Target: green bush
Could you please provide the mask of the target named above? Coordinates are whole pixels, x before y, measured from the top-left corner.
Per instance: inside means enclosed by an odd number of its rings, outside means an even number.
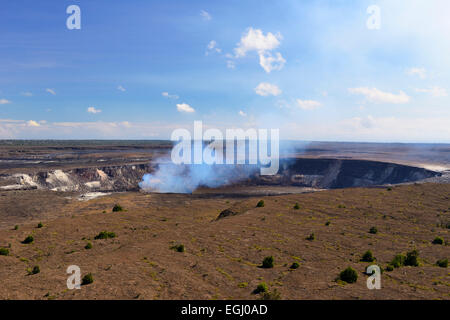
[[[348,267],[348,268],[342,271],[339,276],[339,279],[345,282],[349,283],[353,283],[357,281],[358,275],[356,271],[352,267]]]
[[[363,255],[361,259],[361,261],[366,262],[372,262],[376,259],[373,256],[372,252],[369,250],[367,251],[363,254]]]
[[[90,273],[88,274],[87,274],[83,277],[82,282],[81,284],[83,285],[87,285],[93,283],[94,281],[93,277],[91,273]]]
[[[268,291],[268,287],[266,283],[265,282],[261,282],[263,283],[258,284],[257,288],[254,291],[255,294],[267,292]]]
[[[117,204],[115,204],[112,210],[114,212],[119,212],[123,211],[123,209],[121,205]]]
[[[260,200],[257,204],[256,207],[264,207],[265,205],[264,200]]]
[[[325,224],[325,226],[329,226],[331,222],[329,221],[328,220]]]
[[[434,244],[440,244],[440,245],[444,244],[444,241],[442,237],[437,237],[431,242]]]
[[[40,221],[37,226],[37,228],[42,228],[43,226],[43,225]]]
[[[91,242],[88,242],[84,248],[87,249],[92,249],[92,247],[93,247]]]
[[[18,230],[19,228],[19,226],[17,225],[15,225],[14,230]]]
[[[31,235],[27,236],[22,242],[24,244],[29,244],[33,242],[34,241],[34,237]]]
[[[393,259],[390,264],[395,268],[398,268],[404,265],[406,258],[405,256],[401,254],[397,254]]]
[[[297,203],[296,203],[293,208],[296,210],[300,209],[300,205]]]
[[[312,233],[305,239],[311,241],[315,240],[315,235],[316,234]]]
[[[274,264],[274,260],[273,256],[268,256],[263,259],[262,266],[264,268],[273,268]]]
[[[299,268],[299,263],[295,262],[290,266],[290,269],[295,269]]]
[[[36,265],[37,266],[35,266],[31,269],[32,268],[27,268],[27,271],[29,275],[32,275],[40,273],[40,267]]]
[[[377,234],[378,232],[377,228],[375,227],[371,227],[369,231],[369,233],[373,234]]]
[[[184,252],[185,250],[185,246],[182,244],[177,244],[179,245],[175,245],[171,247],[171,249],[176,251],[179,252]]]
[[[408,251],[404,264],[406,266],[419,266],[418,255],[419,257],[419,253],[417,250],[413,250],[409,252]]]
[[[114,238],[116,237],[116,234],[113,232],[111,232],[103,231],[98,234],[98,235],[94,237],[95,240],[99,239],[103,239]]]
[[[393,271],[394,269],[394,267],[390,264],[386,266],[386,270],[389,271]]]
[[[274,291],[268,291],[261,294],[260,300],[280,300],[281,298],[280,294],[277,290],[277,289],[272,290]]]
[[[0,255],[7,256],[9,255],[9,249],[5,248],[0,248]]]
[[[440,259],[442,260],[438,260],[436,264],[440,267],[445,268],[449,267],[448,266],[448,259]]]

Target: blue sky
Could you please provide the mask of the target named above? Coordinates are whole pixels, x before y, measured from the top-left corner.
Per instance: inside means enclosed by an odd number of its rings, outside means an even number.
[[[14,0],[3,3],[0,14],[0,138],[107,139],[168,139],[173,129],[182,127],[191,128],[194,120],[202,120],[205,127],[226,128],[279,128],[281,138],[303,140],[409,142],[450,142],[450,99],[448,95],[450,80],[450,22],[446,15],[450,10],[450,3],[445,0],[380,1],[224,1],[109,1],[105,0],[37,1]],[[66,26],[66,7],[74,4],[81,8],[81,30],[68,30]],[[372,30],[365,25],[370,16],[366,8],[376,4],[380,10],[380,29]]]

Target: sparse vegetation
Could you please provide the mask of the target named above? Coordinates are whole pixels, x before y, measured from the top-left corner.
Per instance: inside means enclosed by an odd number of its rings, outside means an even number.
[[[377,234],[378,232],[377,228],[375,227],[371,227],[369,231],[370,234]]]
[[[397,268],[398,268],[404,265],[406,258],[405,256],[401,254],[397,254],[393,259],[390,264],[392,267]]]
[[[103,231],[98,234],[98,235],[94,237],[95,240],[102,239],[115,238],[116,236],[117,235],[113,232]]]
[[[7,256],[9,255],[9,249],[5,248],[0,248],[0,255]]]
[[[300,209],[300,205],[297,203],[296,203],[293,208],[296,210]]]
[[[265,205],[264,200],[260,200],[257,204],[256,207],[264,207]]]
[[[33,242],[34,241],[34,237],[31,235],[27,236],[22,242],[24,244],[29,244]]]
[[[273,268],[274,264],[274,260],[273,256],[269,256],[264,258],[262,264],[262,268]]]
[[[241,288],[245,288],[249,285],[248,284],[247,282],[242,282],[238,284],[238,287]]]
[[[258,284],[257,288],[254,291],[255,294],[267,292],[268,291],[268,287],[266,283],[265,282],[261,282],[263,283]]]
[[[438,260],[436,264],[438,266],[443,268],[447,268],[448,266],[448,259],[440,259],[442,260]]]
[[[290,269],[295,269],[299,268],[299,263],[298,262],[294,262],[290,267]]]
[[[276,290],[278,289],[275,289],[272,291],[263,292],[260,298],[262,300],[280,300],[281,298],[280,293]]]
[[[37,265],[36,265],[32,268],[28,268],[27,271],[29,275],[34,275],[40,273],[40,267]]]
[[[433,244],[437,244],[441,245],[444,244],[444,240],[443,238],[438,236],[438,237],[435,238],[432,242]]]
[[[419,257],[419,253],[417,250],[413,250],[409,252],[408,252],[405,260],[404,263],[405,266],[419,266],[418,255]]]
[[[366,262],[372,262],[376,259],[373,256],[372,252],[369,250],[367,250],[363,255],[361,259],[361,261]]]
[[[394,270],[394,267],[390,264],[386,266],[386,270],[389,271],[389,272]]]
[[[182,244],[179,244],[172,246],[171,249],[176,251],[179,252],[185,252],[185,246]]]
[[[80,284],[84,285],[87,285],[93,283],[94,281],[93,277],[91,273],[86,274],[82,279],[82,283]]]
[[[14,230],[18,230],[19,228],[18,224],[17,226],[16,224],[14,227]]]
[[[311,241],[315,240],[315,235],[316,234],[312,233],[305,239]]]
[[[329,226],[331,222],[329,221],[328,220],[325,224],[325,226]]]
[[[117,204],[115,204],[112,210],[114,212],[119,212],[123,211],[123,209],[121,205]]]
[[[37,226],[37,228],[42,228],[43,226],[43,225],[40,221]]]
[[[92,247],[93,247],[91,242],[88,242],[85,246],[84,248],[87,249],[92,249]]]
[[[352,267],[348,267],[340,273],[339,278],[342,281],[349,283],[353,283],[357,281],[358,275],[356,271]]]

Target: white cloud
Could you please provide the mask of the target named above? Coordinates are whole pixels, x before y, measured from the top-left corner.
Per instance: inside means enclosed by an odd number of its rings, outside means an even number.
[[[250,27],[246,31],[241,38],[237,46],[234,50],[236,59],[246,56],[247,53],[254,51],[258,53],[260,61],[260,64],[267,73],[269,73],[273,70],[280,70],[284,65],[286,61],[279,52],[275,53],[275,58],[272,54],[271,51],[279,47],[282,37],[279,33],[275,35],[269,31],[265,36],[261,29],[254,29]]]
[[[56,95],[56,93],[53,89],[47,88],[45,91],[53,95]]]
[[[235,62],[231,60],[227,60],[227,68],[231,69],[235,69]]]
[[[406,70],[406,74],[412,76],[418,75],[421,79],[425,79],[426,77],[426,69],[424,68],[420,68],[414,67]]]
[[[127,90],[121,85],[120,84],[117,88],[117,90],[124,92]]]
[[[9,104],[12,102],[6,99],[0,99],[0,105]]]
[[[202,11],[201,9],[200,14],[204,20],[208,21],[212,19],[212,17],[207,11],[203,10]]]
[[[276,96],[280,95],[282,92],[276,85],[268,83],[262,82],[255,88],[255,91],[258,95],[263,96],[267,96],[271,95]]]
[[[238,113],[240,116],[245,117],[248,115],[243,111],[241,109]]]
[[[178,99],[179,97],[178,95],[174,94],[170,94],[167,92],[162,92],[162,96],[166,97],[170,99]]]
[[[27,125],[30,127],[39,127],[40,125],[39,123],[33,120],[29,120],[28,122],[27,120]]]
[[[23,96],[30,97],[34,95],[30,92],[22,92],[21,95]]]
[[[297,99],[296,101],[299,107],[304,110],[313,110],[321,106],[321,103],[317,101],[311,100],[305,100]]]
[[[88,113],[97,114],[97,113],[101,113],[103,111],[98,109],[97,109],[94,107],[88,107],[87,110]]]
[[[217,42],[215,40],[211,40],[208,44],[207,46],[207,50],[205,54],[208,55],[210,51],[211,52],[214,52],[221,53],[222,50],[221,49],[217,47]]]
[[[359,88],[349,88],[348,91],[352,94],[360,94],[365,96],[368,101],[376,103],[382,103],[403,104],[408,103],[411,98],[402,91],[397,94],[390,93],[388,92],[384,92],[376,88],[361,87]]]
[[[175,105],[177,106],[177,110],[180,112],[192,113],[196,111],[189,105],[185,103],[182,103],[180,104]]]
[[[417,91],[415,92],[428,93],[430,94],[434,97],[444,97],[448,96],[447,92],[445,88],[437,87],[439,86],[435,86],[428,89],[418,89],[420,88],[414,89]]]

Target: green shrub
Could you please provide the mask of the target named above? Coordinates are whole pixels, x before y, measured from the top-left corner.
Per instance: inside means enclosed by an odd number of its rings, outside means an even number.
[[[5,248],[0,248],[0,255],[7,256],[9,255],[9,249]]]
[[[179,252],[185,252],[185,246],[182,244],[177,244],[179,245],[175,245],[171,247],[171,249],[176,251]]]
[[[93,277],[91,273],[90,273],[88,274],[87,274],[83,277],[82,282],[81,284],[83,285],[87,285],[93,283],[94,281]]]
[[[376,259],[373,256],[372,252],[369,250],[365,252],[362,257],[361,261],[366,262],[372,262]]]
[[[103,239],[114,238],[116,237],[116,234],[113,232],[111,232],[103,231],[98,234],[98,235],[94,237],[95,240],[99,239]]]
[[[345,282],[349,283],[353,283],[357,281],[358,275],[356,271],[352,267],[348,267],[348,268],[342,271],[339,276],[339,279]]]
[[[449,267],[448,266],[448,259],[440,259],[442,260],[438,260],[436,264],[440,267],[445,268]]]
[[[119,204],[115,204],[112,210],[114,212],[119,212],[123,211],[122,205],[121,207]]]
[[[437,237],[431,242],[434,244],[440,244],[440,245],[444,244],[444,241],[442,237]]]
[[[258,284],[257,288],[254,291],[255,294],[267,292],[268,291],[268,287],[266,283],[265,282],[261,282],[263,283]]]
[[[331,222],[329,221],[328,220],[325,224],[325,226],[329,226]]]
[[[395,268],[398,268],[404,265],[406,258],[405,256],[401,254],[397,254],[393,259],[390,264]]]
[[[311,241],[315,240],[315,235],[316,234],[312,233],[305,239]]]
[[[87,249],[92,249],[92,247],[93,247],[91,242],[88,242],[84,248]]]
[[[239,283],[238,286],[240,288],[245,288],[249,285],[248,284],[247,282],[241,282],[243,283]]]
[[[389,271],[393,271],[394,269],[394,267],[390,264],[386,266],[386,270]]]
[[[257,204],[256,207],[264,207],[265,205],[264,200],[260,200]]]
[[[31,235],[27,236],[22,242],[24,244],[29,244],[33,242],[34,241],[34,237]]]
[[[14,230],[18,230],[19,228],[19,226],[17,225],[15,225]]]
[[[299,268],[299,263],[295,262],[290,266],[290,269],[295,269]]]
[[[42,228],[43,226],[43,225],[40,221],[37,226],[37,228]]]
[[[277,290],[277,289],[272,290],[274,291],[270,291],[262,293],[260,300],[280,300],[281,298],[280,294]]]
[[[392,191],[392,189],[393,188],[389,187],[388,186],[387,191]]]
[[[273,256],[268,256],[263,259],[262,266],[264,268],[273,268],[274,264],[274,260]]]
[[[373,234],[377,234],[378,232],[377,228],[375,227],[371,227],[369,231],[369,233]]]
[[[419,253],[417,250],[413,250],[409,252],[408,251],[404,264],[406,266],[419,266],[418,255],[419,257]]]
[[[32,268],[27,268],[27,271],[29,275],[32,275],[40,273],[40,267],[36,265],[37,266],[35,266]]]
[[[300,209],[300,205],[297,203],[296,203],[293,208],[296,210]]]

